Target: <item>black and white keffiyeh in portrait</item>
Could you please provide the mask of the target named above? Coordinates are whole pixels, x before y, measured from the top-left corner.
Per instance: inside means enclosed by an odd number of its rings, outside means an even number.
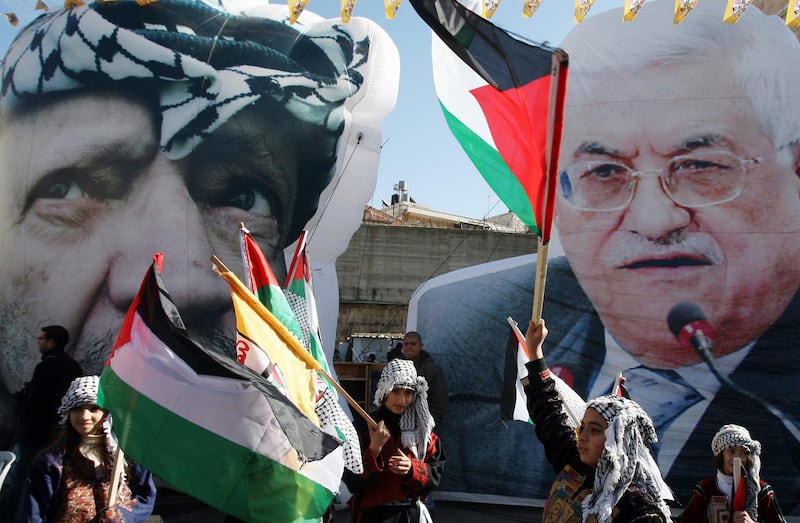
[[[315,172],[300,172],[298,201],[315,201],[333,176],[339,139],[344,129],[346,115],[345,100],[359,90],[364,82],[363,69],[369,53],[369,37],[356,29],[327,20],[305,27],[303,32],[277,19],[233,15],[194,0],[165,0],[142,6],[131,0],[113,2],[97,2],[47,13],[34,20],[13,42],[2,65],[2,87],[0,109],[4,115],[25,104],[39,101],[43,95],[86,88],[112,88],[123,82],[156,82],[161,125],[160,140],[162,152],[172,160],[184,158],[236,113],[266,98],[282,106],[294,118],[318,131],[309,141],[328,161]],[[315,206],[298,206],[291,221],[289,236],[292,240],[315,211]]]
[[[604,448],[596,468],[592,493],[583,501],[583,520],[594,514],[600,523],[611,522],[613,509],[631,485],[649,493],[656,500],[667,521],[671,520],[670,511],[663,499],[672,499],[671,491],[662,478],[660,471],[650,451],[650,446],[658,441],[651,419],[635,401],[609,394],[590,401],[586,407],[591,408],[598,412],[608,424]]]

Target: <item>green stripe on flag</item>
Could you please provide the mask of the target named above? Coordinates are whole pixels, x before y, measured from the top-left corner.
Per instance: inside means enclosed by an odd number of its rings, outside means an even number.
[[[317,519],[326,512],[334,493],[308,478],[265,456],[236,444],[185,419],[159,405],[125,383],[110,367],[106,367],[101,376],[98,404],[112,412],[115,426],[122,429],[118,436],[122,449],[140,464],[173,486],[228,514],[253,522],[295,522]]]
[[[449,128],[485,180],[495,193],[499,195],[505,195],[503,201],[513,213],[537,234],[539,233],[530,203],[524,189],[495,148],[486,142],[448,110],[440,100],[440,105]]]

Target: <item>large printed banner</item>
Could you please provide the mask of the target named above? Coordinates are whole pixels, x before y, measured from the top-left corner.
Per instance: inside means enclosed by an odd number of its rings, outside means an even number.
[[[42,326],[63,325],[72,338],[67,350],[87,373],[99,373],[154,252],[165,252],[164,276],[189,331],[205,345],[234,357],[235,323],[229,288],[210,268],[213,253],[241,274],[238,229],[243,221],[261,247],[281,282],[286,274],[285,255],[303,228],[310,230],[309,250],[314,266],[322,328],[333,339],[338,308],[335,260],[360,224],[363,206],[374,192],[383,120],[395,105],[399,78],[399,54],[387,34],[371,21],[357,17],[347,24],[305,13],[291,26],[286,5],[264,5],[233,13],[190,0],[164,0],[145,6],[124,0],[49,11],[22,29],[3,57],[0,102],[0,384],[0,448],[7,448],[16,423],[12,394],[20,390],[40,359],[35,342]]]
[[[647,2],[633,22],[623,24],[621,10],[600,13],[572,29],[561,45],[571,56],[565,123],[558,173],[556,222],[565,256],[550,259],[543,314],[550,331],[544,352],[552,369],[586,399],[609,392],[616,374],[624,372],[630,394],[653,418],[659,434],[658,461],[679,502],[686,503],[696,482],[714,473],[710,443],[720,426],[730,423],[744,425],[763,446],[761,477],[772,484],[786,512],[797,513],[800,495],[800,401],[800,359],[796,355],[800,333],[800,113],[796,99],[800,78],[800,44],[779,18],[751,8],[735,26],[720,22],[725,3],[705,0],[679,25],[672,24],[673,1]],[[499,419],[509,314],[525,327],[531,316],[535,261],[534,255],[462,270],[431,280],[417,290],[410,305],[409,328],[419,331],[447,377],[451,408],[439,431],[449,456],[442,490],[544,499],[554,476],[531,425]],[[694,303],[714,330],[713,346],[706,360],[689,345],[681,344],[668,326],[669,311],[682,302]]]

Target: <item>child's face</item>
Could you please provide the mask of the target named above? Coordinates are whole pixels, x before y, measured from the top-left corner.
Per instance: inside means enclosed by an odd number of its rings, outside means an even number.
[[[384,403],[387,408],[393,413],[399,415],[403,413],[413,401],[414,397],[414,391],[404,388],[396,388],[389,392]]]
[[[584,464],[596,467],[602,453],[606,439],[605,431],[608,425],[604,418],[594,409],[588,408],[585,412],[582,422],[577,432],[578,436],[578,448],[580,459]]]
[[[69,410],[69,421],[74,430],[80,435],[84,436],[101,433],[102,422],[105,416],[105,411],[97,405],[89,404]]]
[[[744,447],[737,446],[723,449],[723,468],[722,472],[727,475],[732,476],[733,474],[733,459],[737,457],[741,459],[743,465],[748,466],[750,459],[750,451]]]

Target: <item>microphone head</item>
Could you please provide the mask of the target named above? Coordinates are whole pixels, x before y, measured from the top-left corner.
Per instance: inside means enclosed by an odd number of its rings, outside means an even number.
[[[667,321],[669,328],[673,335],[678,336],[683,328],[687,325],[696,321],[707,322],[705,315],[697,304],[690,302],[680,302],[672,307],[668,315]]]

